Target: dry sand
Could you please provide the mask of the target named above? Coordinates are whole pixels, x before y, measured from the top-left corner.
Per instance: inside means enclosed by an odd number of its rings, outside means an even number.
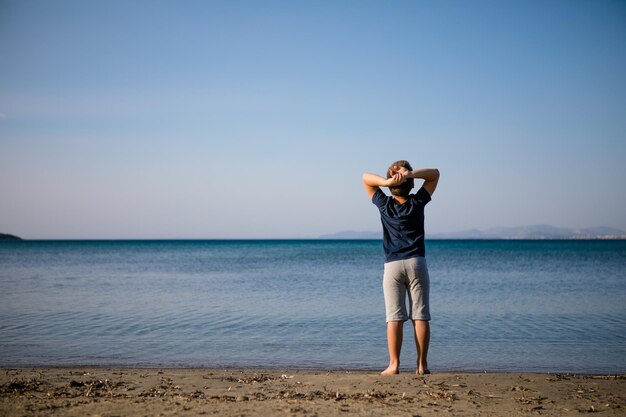
[[[604,416],[626,416],[626,379],[624,375],[608,376],[508,373],[437,373],[421,377],[408,373],[384,377],[372,372],[251,370],[207,369],[119,369],[81,368],[0,369],[0,416],[195,416],[199,415],[242,416],[442,416],[517,416],[536,415],[563,416],[598,413]]]

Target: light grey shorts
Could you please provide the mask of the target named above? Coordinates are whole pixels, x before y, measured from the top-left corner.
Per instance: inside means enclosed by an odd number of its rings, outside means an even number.
[[[386,311],[386,321],[405,321],[409,319],[416,320],[425,320],[427,321],[431,319],[429,308],[429,275],[425,257],[416,257],[408,259],[388,262],[384,264],[383,289]],[[408,291],[409,309],[407,313],[406,299]]]

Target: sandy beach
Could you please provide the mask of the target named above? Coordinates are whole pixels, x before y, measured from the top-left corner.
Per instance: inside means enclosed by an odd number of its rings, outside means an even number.
[[[425,376],[417,376],[411,373],[382,377],[374,372],[207,369],[127,369],[77,367],[67,368],[2,369],[0,379],[0,416],[192,416],[197,415],[252,416],[281,415],[290,416],[413,416],[470,415],[493,416],[538,415],[562,416],[595,413],[610,416],[626,415],[626,375],[609,376],[511,373],[437,373]]]

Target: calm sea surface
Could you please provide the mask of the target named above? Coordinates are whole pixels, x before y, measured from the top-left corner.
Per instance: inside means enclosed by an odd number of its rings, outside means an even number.
[[[0,244],[0,366],[57,365],[171,366],[382,369],[387,365],[382,279],[383,254],[380,241],[29,241]],[[626,241],[427,241],[427,256],[431,279],[432,340],[429,361],[433,370],[485,370],[626,373]],[[408,324],[403,351],[403,368],[412,369],[417,358]]]

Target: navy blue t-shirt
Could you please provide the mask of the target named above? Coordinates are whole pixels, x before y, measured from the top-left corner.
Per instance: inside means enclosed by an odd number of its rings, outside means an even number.
[[[424,207],[431,199],[430,194],[422,187],[414,194],[409,195],[406,202],[402,204],[396,203],[393,197],[387,195],[379,188],[372,197],[372,202],[379,208],[383,230],[383,246],[386,262],[425,256],[424,231]]]

